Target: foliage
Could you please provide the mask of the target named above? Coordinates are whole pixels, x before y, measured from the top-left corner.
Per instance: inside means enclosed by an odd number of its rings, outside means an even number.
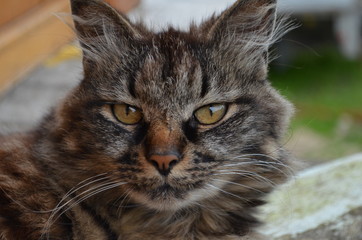
[[[277,62],[273,64],[270,74],[270,78],[273,84],[280,92],[294,103],[297,109],[295,118],[291,125],[294,130],[301,127],[307,127],[324,136],[328,139],[333,140],[335,144],[353,144],[357,146],[362,150],[362,61],[351,61],[346,59],[339,53],[337,49],[331,47],[327,47],[314,54],[307,51],[298,53],[292,62],[289,67],[280,68]]]

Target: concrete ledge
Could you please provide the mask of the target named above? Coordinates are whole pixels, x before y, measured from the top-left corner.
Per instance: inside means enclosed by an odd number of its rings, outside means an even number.
[[[304,171],[299,174],[291,181],[272,194],[270,197],[270,203],[262,209],[262,216],[268,224],[261,231],[271,239],[280,240],[346,240],[362,240],[362,154],[357,154],[352,156],[337,160],[331,163],[318,166]]]

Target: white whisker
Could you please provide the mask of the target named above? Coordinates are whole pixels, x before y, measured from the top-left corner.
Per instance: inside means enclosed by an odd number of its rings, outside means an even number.
[[[276,166],[280,166],[286,168],[289,174],[288,176],[294,176],[294,170],[289,166],[285,163],[284,163],[280,160],[274,157],[268,155],[262,154],[243,154],[245,155],[240,155],[242,156],[232,158],[231,161],[236,160],[248,160],[248,162],[241,162],[226,164],[223,166],[230,166],[230,167],[239,165],[243,165],[247,163],[250,163],[256,165],[255,163],[261,163],[266,165],[259,165],[262,166],[271,166],[269,167],[280,171],[283,171],[275,167]],[[273,160],[275,161],[265,161],[257,159],[251,158],[249,157],[265,157]],[[275,165],[274,167],[271,165]]]
[[[67,203],[60,205],[63,201],[71,195],[83,188],[90,185],[104,180],[109,179],[109,177],[108,176],[88,182],[85,181],[87,181],[103,175],[105,175],[106,174],[101,174],[94,177],[90,178],[89,178],[81,182],[67,192],[62,198],[57,205],[52,211],[56,210],[56,209],[64,207]],[[86,183],[83,185],[79,185],[83,183]]]
[[[207,186],[211,187],[218,190],[219,191],[226,194],[237,198],[243,201],[246,201],[247,203],[248,199],[246,199],[232,193],[226,191],[220,188],[208,183],[208,184],[205,185],[209,185]]]
[[[266,184],[270,186],[276,186],[277,184],[269,180],[264,180],[266,179],[259,178],[255,176],[247,175],[241,173],[233,172],[228,172],[226,173],[222,173],[214,174],[215,176],[230,175],[237,175],[254,180],[254,181],[258,181]]]
[[[231,184],[239,186],[245,188],[256,191],[257,192],[265,194],[266,193],[258,189],[242,184],[230,181],[219,179],[214,179],[214,181],[217,181]]]
[[[49,230],[53,223],[57,221],[57,219],[67,211],[72,208],[76,205],[94,195],[112,188],[117,187],[127,183],[121,182],[109,181],[109,176],[104,176],[110,173],[104,173],[89,178],[84,180],[79,183],[65,194],[54,209],[51,210],[51,214],[44,226],[42,236],[38,239],[43,239],[45,235],[47,240],[49,237]],[[63,201],[81,189],[93,184],[99,184],[94,187],[88,189],[84,191],[72,198],[65,202]],[[70,206],[61,212],[60,212],[66,205],[71,204]],[[107,180],[107,182],[103,181]]]
[[[281,173],[287,177],[291,176],[285,172],[281,169],[277,167],[273,166],[274,165],[280,165],[277,163],[275,164],[267,162],[257,161],[248,165],[253,166],[263,167],[263,169],[273,169]],[[236,167],[245,164],[240,164],[234,163],[236,164],[229,164],[222,166],[225,167]],[[241,171],[243,170],[230,168],[226,168],[222,170],[236,170]]]
[[[59,219],[63,214],[71,209],[75,206],[87,199],[101,192],[120,186],[125,184],[127,184],[123,182],[117,183],[113,182],[109,182],[87,190],[83,192],[74,198],[68,201],[66,205],[70,202],[72,204],[66,208],[66,209],[59,213],[58,213],[61,208],[54,212],[48,220],[47,224],[46,225],[48,229],[49,229],[51,225]],[[78,197],[85,194],[87,191],[88,193],[87,194],[79,199],[72,203],[71,202],[77,198]],[[49,235],[47,238],[49,239]],[[58,214],[57,216],[55,215]]]
[[[130,199],[129,197],[130,193],[133,190],[131,189],[127,189],[127,190],[124,194],[123,193],[121,197],[119,197],[117,201],[122,198],[123,198],[121,202],[118,205],[117,212],[117,216],[119,217],[121,216],[122,208],[122,207],[124,203],[127,204]],[[127,199],[127,203],[126,201]]]

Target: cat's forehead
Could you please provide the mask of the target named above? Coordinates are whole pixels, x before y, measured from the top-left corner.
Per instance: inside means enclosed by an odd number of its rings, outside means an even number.
[[[191,32],[180,32],[171,28],[163,32],[150,36],[146,41],[135,44],[131,51],[125,56],[121,55],[114,63],[110,62],[102,67],[103,71],[96,82],[99,93],[103,98],[118,102],[122,102],[139,107],[143,107],[165,113],[184,113],[207,104],[219,102],[231,102],[240,97],[245,89],[242,78],[238,77],[236,69],[232,69],[225,61],[217,61],[215,55],[219,55],[206,41]]]
[[[135,82],[135,94],[145,102],[157,104],[161,108],[167,105],[183,105],[192,104],[199,106],[203,104],[216,102],[231,101],[238,98],[244,88],[241,79],[238,79],[236,69],[231,69],[227,67],[230,71],[226,71],[221,67],[220,63],[215,62],[212,56],[217,53],[210,45],[201,38],[191,32],[179,32],[172,29],[153,36],[151,47],[144,58],[141,66],[136,75]],[[222,64],[228,64],[224,62]]]
[[[200,58],[187,41],[181,37],[177,35],[166,32],[156,36],[149,51],[146,55],[142,65],[137,74],[135,81],[135,92],[138,98],[149,103],[155,104],[162,109],[163,105],[174,105],[187,104],[191,101],[194,101],[202,96],[202,79],[204,72]]]

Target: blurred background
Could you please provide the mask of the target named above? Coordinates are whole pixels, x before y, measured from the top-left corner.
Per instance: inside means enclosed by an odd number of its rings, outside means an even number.
[[[270,81],[280,92],[295,104],[297,110],[284,143],[296,158],[304,160],[306,167],[321,163],[362,151],[362,0],[279,0],[278,5],[279,13],[289,15],[299,27],[286,35],[272,50],[275,55],[280,56],[270,65]],[[0,11],[0,132],[7,133],[27,130],[34,126],[49,109],[66,94],[66,92],[82,79],[81,53],[74,39],[73,33],[64,22],[69,22],[69,17],[61,13],[69,12],[69,0],[2,0],[2,7]],[[135,21],[140,20],[157,32],[170,24],[185,30],[191,21],[199,22],[216,12],[220,12],[235,1],[231,0],[106,0]]]

